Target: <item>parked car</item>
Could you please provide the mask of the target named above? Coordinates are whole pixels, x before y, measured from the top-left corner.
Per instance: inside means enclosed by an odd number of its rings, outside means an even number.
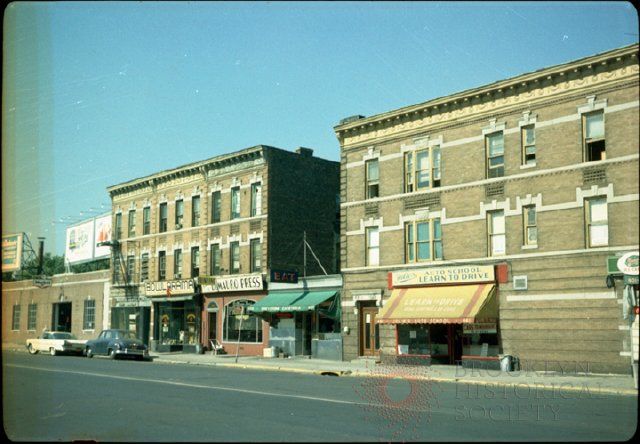
[[[147,346],[131,332],[115,329],[110,329],[102,331],[96,339],[88,340],[85,346],[85,355],[90,358],[96,355],[106,355],[113,359],[119,356],[126,356],[135,357],[141,359],[148,359],[149,357]]]
[[[48,352],[53,356],[54,356],[60,353],[68,353],[83,354],[87,340],[79,340],[72,334],[68,332],[48,331],[44,331],[41,337],[33,339],[27,339],[26,346],[30,354],[36,354],[41,351],[44,352]]]

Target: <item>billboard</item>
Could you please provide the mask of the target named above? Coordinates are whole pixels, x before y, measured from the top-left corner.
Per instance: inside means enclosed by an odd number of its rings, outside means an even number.
[[[94,246],[94,219],[91,219],[67,228],[66,232],[65,255],[65,259],[71,264],[93,260]]]
[[[21,270],[23,240],[23,233],[19,234],[5,235],[2,236],[2,272],[8,272]]]
[[[111,250],[109,246],[99,246],[100,243],[110,241],[112,238],[112,218],[111,214],[95,218],[95,241],[93,259],[100,259],[110,257]]]

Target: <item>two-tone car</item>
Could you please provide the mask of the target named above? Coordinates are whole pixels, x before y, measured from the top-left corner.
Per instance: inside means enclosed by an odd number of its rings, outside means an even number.
[[[72,334],[68,332],[50,331],[44,331],[41,337],[26,340],[26,347],[30,354],[36,354],[39,352],[47,352],[53,356],[63,353],[78,354],[83,354],[87,340],[79,340]]]
[[[99,336],[95,339],[88,340],[85,345],[84,353],[87,357],[91,358],[96,355],[102,355],[107,356],[113,359],[117,357],[134,357],[140,359],[148,359],[149,355],[147,346],[131,332],[117,329],[108,329],[102,331]]]

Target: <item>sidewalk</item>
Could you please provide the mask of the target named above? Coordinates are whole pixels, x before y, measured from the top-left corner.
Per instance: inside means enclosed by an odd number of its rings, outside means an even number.
[[[425,380],[463,384],[467,389],[472,390],[471,386],[479,385],[511,388],[524,394],[532,390],[574,391],[585,397],[609,394],[638,395],[638,390],[634,388],[632,375],[597,374],[562,374],[555,372],[541,372],[525,371],[503,372],[498,370],[472,369],[443,365],[421,366],[387,365],[377,364],[372,360],[336,361],[301,358],[266,358],[258,356],[241,356],[236,360],[235,355],[213,355],[209,352],[204,354],[162,353],[151,353],[154,362],[231,367],[260,370],[283,371],[321,375],[360,377],[392,377],[410,380]]]

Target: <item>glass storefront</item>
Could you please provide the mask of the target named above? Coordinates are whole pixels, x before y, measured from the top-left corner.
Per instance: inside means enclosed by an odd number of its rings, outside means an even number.
[[[200,329],[200,323],[199,308],[194,300],[185,300],[187,301],[165,302],[157,303],[155,309],[155,323],[157,330],[157,350],[160,352],[175,351],[196,352],[196,345],[199,345]]]
[[[262,343],[262,321],[260,317],[252,313],[248,314],[247,307],[255,304],[255,301],[249,300],[236,300],[225,306],[224,314],[223,337],[224,341],[231,342],[235,341],[255,343]]]

